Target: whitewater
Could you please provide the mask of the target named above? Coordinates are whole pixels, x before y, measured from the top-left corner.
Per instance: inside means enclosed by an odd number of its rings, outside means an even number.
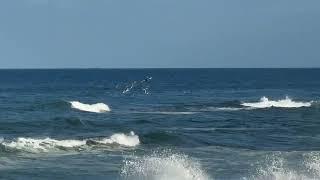
[[[266,97],[265,96],[261,98],[259,102],[243,102],[241,105],[243,106],[255,108],[268,108],[272,107],[285,108],[296,108],[305,107],[309,107],[312,105],[313,101],[307,102],[294,101],[287,96],[285,99],[275,100],[270,100]]]
[[[102,113],[111,111],[110,107],[107,105],[103,103],[89,104],[82,103],[78,101],[70,101],[71,105],[72,108],[82,111],[98,113]]]
[[[53,139],[48,137],[44,138],[19,137],[12,141],[7,141],[2,138],[0,144],[1,145],[8,149],[19,150],[23,150],[23,151],[36,153],[37,152],[49,152],[55,150],[65,150],[65,148],[77,148],[89,145],[109,145],[116,144],[127,147],[133,147],[139,145],[140,143],[139,137],[132,131],[129,134],[119,133],[114,134],[109,137],[99,138],[92,138],[80,140],[72,139],[67,139],[61,140]]]
[[[59,69],[50,70],[0,70],[0,179],[70,180],[87,179],[134,180],[320,180],[320,80],[320,71],[316,69]]]

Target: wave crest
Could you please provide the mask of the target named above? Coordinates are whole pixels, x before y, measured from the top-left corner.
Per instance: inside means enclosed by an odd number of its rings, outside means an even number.
[[[103,144],[111,144],[116,143],[122,145],[131,147],[139,145],[140,143],[139,137],[132,131],[131,131],[129,135],[128,135],[121,133],[115,134],[113,135],[109,138],[104,138],[101,140],[95,142],[97,142]]]
[[[138,157],[132,160],[126,160],[124,166],[121,170],[121,175],[126,179],[138,179],[161,180],[207,180],[209,179],[205,172],[201,168],[200,163],[195,162],[185,155],[168,153],[168,152],[162,153],[154,153],[152,156]]]
[[[77,109],[82,111],[98,113],[108,112],[111,111],[111,110],[108,105],[107,105],[103,103],[89,104],[85,104],[78,101],[70,101],[71,105],[72,108]]]
[[[139,137],[131,131],[129,135],[122,133],[118,133],[114,134],[108,138],[96,139],[96,138],[80,140],[66,139],[68,140],[58,140],[47,137],[48,138],[32,138],[20,137],[13,141],[7,142],[4,140],[0,141],[0,145],[10,149],[36,153],[39,152],[47,152],[57,150],[64,150],[72,148],[80,148],[85,146],[102,144],[106,145],[110,145],[115,144],[128,147],[133,147],[139,145],[140,143]]]
[[[266,97],[262,97],[259,102],[245,102],[241,104],[243,106],[255,108],[268,108],[272,107],[289,108],[296,108],[305,107],[309,107],[311,106],[313,102],[302,102],[294,101],[288,97],[287,97],[284,99],[278,100],[276,101],[270,100]]]

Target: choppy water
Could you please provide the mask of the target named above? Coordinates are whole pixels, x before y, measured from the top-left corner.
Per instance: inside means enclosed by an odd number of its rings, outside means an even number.
[[[233,179],[287,180],[320,179],[320,69],[170,69],[98,70],[0,70],[0,179],[104,179],[181,180]]]

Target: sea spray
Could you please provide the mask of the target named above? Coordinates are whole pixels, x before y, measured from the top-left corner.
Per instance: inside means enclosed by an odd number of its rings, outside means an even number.
[[[149,89],[150,89],[150,85],[149,83],[152,79],[152,77],[151,76],[147,76],[146,78],[140,81],[134,81],[125,86],[124,91],[123,89],[122,94],[130,94],[135,92],[139,92],[141,91],[145,94],[147,95],[150,94]]]
[[[121,170],[121,175],[124,179],[137,180],[198,180],[209,180],[209,178],[199,163],[186,155],[182,154],[173,153],[170,151],[164,151],[160,152],[155,152],[148,156],[139,157],[135,157],[131,159],[124,160],[124,165]]]
[[[256,174],[248,178],[242,178],[248,180],[320,180],[320,159],[319,152],[311,152],[304,155],[304,160],[301,164],[300,163],[301,167],[297,169],[293,169],[288,165],[288,161],[278,153],[279,154],[274,154],[267,156],[265,161],[263,165],[257,166]]]

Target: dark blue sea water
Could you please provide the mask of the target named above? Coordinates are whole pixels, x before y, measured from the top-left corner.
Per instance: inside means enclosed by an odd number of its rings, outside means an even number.
[[[116,179],[169,180],[203,180],[207,179],[228,180],[248,179],[283,180],[320,179],[320,69],[136,69],[106,70],[102,69],[74,70],[0,70],[0,179]]]

